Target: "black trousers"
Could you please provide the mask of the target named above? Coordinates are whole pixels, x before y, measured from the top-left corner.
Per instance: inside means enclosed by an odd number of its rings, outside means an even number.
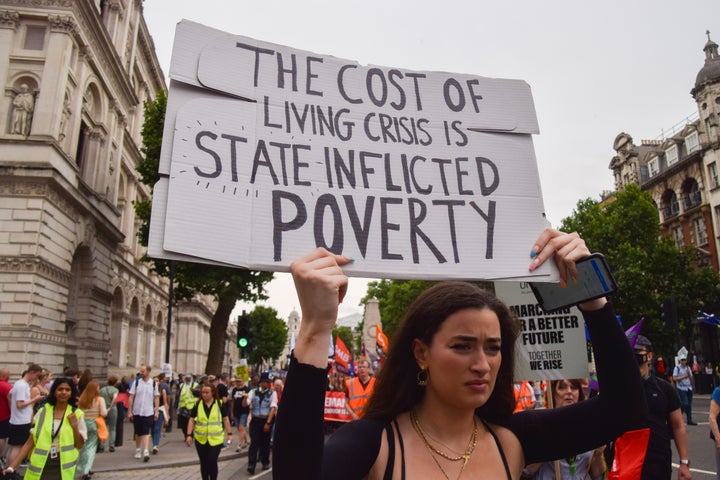
[[[250,422],[249,431],[251,443],[248,453],[248,467],[254,469],[257,462],[258,453],[259,451],[260,461],[264,467],[270,465],[270,452],[271,428],[266,432],[263,430],[267,420],[266,418],[259,418],[253,417]]]
[[[215,446],[211,446],[209,442],[202,444],[196,441],[194,441],[200,462],[201,476],[202,480],[217,480],[218,476],[218,460],[221,450],[222,444]]]

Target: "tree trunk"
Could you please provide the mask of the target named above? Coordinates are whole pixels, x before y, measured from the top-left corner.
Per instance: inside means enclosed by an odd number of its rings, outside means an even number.
[[[231,295],[221,295],[218,301],[218,307],[212,319],[210,327],[210,338],[208,354],[205,373],[209,374],[218,375],[222,373],[223,363],[227,341],[227,329],[230,315],[236,303],[236,299]]]

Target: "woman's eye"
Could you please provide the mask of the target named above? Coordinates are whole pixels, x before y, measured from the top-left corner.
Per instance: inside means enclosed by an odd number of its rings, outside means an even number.
[[[456,344],[451,346],[451,348],[455,350],[464,351],[468,350],[472,347],[468,344]]]

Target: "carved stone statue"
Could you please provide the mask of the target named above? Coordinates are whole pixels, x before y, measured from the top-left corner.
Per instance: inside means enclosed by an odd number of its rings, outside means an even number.
[[[29,91],[29,88],[27,84],[22,84],[20,88],[20,93],[17,94],[13,101],[13,116],[11,133],[25,136],[29,135],[35,100],[33,96]]]
[[[70,108],[70,103],[67,93],[64,98],[63,109],[61,113],[61,118],[59,128],[59,139],[60,141],[64,140],[65,136],[65,129],[67,121],[72,112]]]

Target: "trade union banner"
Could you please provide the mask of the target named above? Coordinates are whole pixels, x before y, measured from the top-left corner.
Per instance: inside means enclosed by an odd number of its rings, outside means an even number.
[[[347,275],[389,278],[539,279],[557,281],[557,276],[550,264],[528,273],[529,252],[538,234],[547,226],[532,139],[538,128],[530,87],[523,81],[442,72],[418,71],[394,67],[364,66],[352,61],[230,34],[185,20],[177,25],[170,70],[170,85],[160,165],[161,179],[154,189],[149,255],[156,257],[285,272],[293,261],[319,245],[357,260],[346,268]]]

